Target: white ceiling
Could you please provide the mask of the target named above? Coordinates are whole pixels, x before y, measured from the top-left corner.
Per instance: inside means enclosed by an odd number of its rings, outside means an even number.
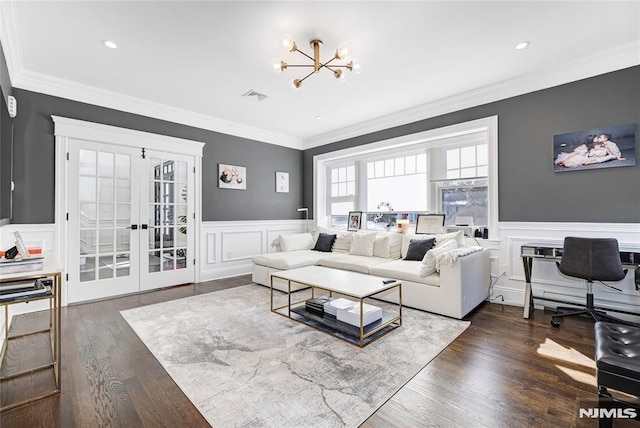
[[[0,32],[13,86],[292,147],[306,148],[387,127],[629,66],[640,64],[640,1],[440,1],[355,1],[351,2],[271,1],[141,1],[45,1],[1,1],[2,25]],[[290,63],[305,62],[300,55],[279,51],[279,38],[284,33],[292,35],[302,50],[311,54],[308,42],[313,38],[323,39],[322,60],[329,59],[340,42],[348,41],[364,66],[361,75],[351,75],[341,84],[326,69],[306,80],[298,93],[290,89],[288,82],[307,73],[292,68],[279,75],[272,72],[270,61],[278,57]],[[258,103],[240,96],[251,89],[269,96]],[[120,47],[114,51],[100,44],[103,39],[115,41]],[[529,48],[517,52],[513,46],[526,39],[532,43]]]

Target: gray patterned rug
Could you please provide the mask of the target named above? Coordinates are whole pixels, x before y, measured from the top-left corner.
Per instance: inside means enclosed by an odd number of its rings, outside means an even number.
[[[403,325],[363,349],[269,311],[269,288],[252,284],[235,288],[123,311],[122,315],[147,347],[212,426],[217,427],[356,427],[364,421],[468,327],[470,323],[409,309],[403,309]]]

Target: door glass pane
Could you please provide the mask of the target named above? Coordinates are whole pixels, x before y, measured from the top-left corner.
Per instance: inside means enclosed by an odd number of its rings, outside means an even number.
[[[186,268],[186,264],[187,250],[186,248],[181,248],[176,250],[176,269],[182,269]]]
[[[130,229],[117,229],[116,232],[116,252],[127,251],[127,253],[130,249]]]
[[[130,275],[130,254],[126,253],[116,255],[116,277],[122,277]]]
[[[81,203],[80,205],[79,222],[80,228],[96,228],[97,224],[97,217],[96,212],[97,208],[95,203]]]
[[[123,177],[127,178],[130,177],[130,158],[128,155],[116,154],[115,157],[115,177]]]
[[[99,253],[102,254],[113,253],[114,249],[114,229],[99,229],[99,238],[98,243]]]
[[[114,177],[114,154],[107,152],[98,152],[98,176]]]
[[[173,183],[169,183],[165,182],[162,187],[162,200],[156,201],[157,202],[173,203],[174,201],[174,189],[175,187]]]
[[[176,174],[176,181],[184,183],[187,182],[187,163],[185,162],[176,162],[177,171]]]
[[[149,224],[152,225],[159,226],[161,223],[161,205],[157,204],[151,204],[149,208]]]
[[[106,279],[113,278],[115,269],[114,268],[114,264],[113,255],[106,256],[99,256],[99,279]]]
[[[164,251],[163,252],[163,257],[162,270],[165,271],[174,270],[175,268],[174,251],[172,250],[166,250]]]
[[[96,176],[96,152],[92,150],[84,150],[80,149],[79,152],[79,175],[85,175]]]
[[[176,247],[186,247],[187,245],[187,228],[185,227],[180,227],[177,229],[176,238]]]
[[[85,177],[81,176],[79,179],[79,201],[96,201],[96,177]]]
[[[92,281],[95,280],[96,273],[95,266],[95,257],[80,257],[80,282]]]
[[[169,205],[168,205],[164,207],[164,214],[163,225],[174,225],[175,223],[174,211],[174,207]]]
[[[153,252],[149,252],[148,256],[149,260],[149,272],[159,272],[160,270],[160,251],[151,251]]]
[[[161,244],[160,233],[160,228],[149,228],[149,248],[152,249],[159,249]]]
[[[161,176],[161,163],[160,159],[152,158],[149,161],[150,168],[149,169],[149,178],[152,180],[160,180]]]
[[[111,178],[99,178],[99,183],[98,181],[99,187],[98,191],[99,193],[99,201],[104,202],[114,202],[114,180]]]
[[[121,228],[128,227],[132,223],[131,221],[130,204],[118,204],[116,207],[116,227]]]
[[[100,203],[99,206],[99,210],[100,228],[114,227],[114,210],[115,204],[110,204]]]
[[[116,182],[116,202],[129,202],[131,199],[131,181],[127,179],[117,179]]]
[[[167,227],[169,228],[163,228],[162,239],[162,247],[165,248],[170,248],[174,246],[174,232],[175,228],[171,227]]]
[[[96,254],[96,231],[92,229],[86,230],[80,229],[80,255],[92,254]]]

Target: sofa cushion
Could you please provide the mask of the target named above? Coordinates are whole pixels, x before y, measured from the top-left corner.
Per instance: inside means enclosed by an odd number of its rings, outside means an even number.
[[[336,239],[337,235],[335,234],[319,233],[313,250],[317,251],[326,252],[331,252],[334,242]]]
[[[333,245],[332,252],[337,253],[348,253],[350,249],[352,240],[353,234],[352,232],[339,232]]]
[[[374,249],[374,245],[376,238],[376,233],[374,232],[372,233],[357,233],[353,234],[353,235],[350,247],[349,254],[354,255],[369,257],[373,256]]]
[[[334,254],[320,259],[318,262],[319,265],[328,267],[365,273],[369,273],[369,269],[373,266],[387,262],[389,261],[387,259],[376,257],[369,257],[346,254]]]
[[[326,257],[327,253],[310,250],[298,250],[296,251],[271,253],[254,256],[252,259],[253,263],[258,265],[265,266],[281,270],[285,270],[307,266],[316,265],[321,258]]]
[[[461,247],[465,246],[465,239],[463,231],[461,230],[455,232],[435,235],[436,241],[435,248],[439,247],[452,240],[456,241],[457,247]]]
[[[412,239],[410,242],[405,260],[416,261],[422,261],[426,253],[433,247],[435,242],[435,238],[428,239],[420,240]]]
[[[435,273],[426,277],[421,277],[420,274],[421,261],[395,260],[380,264],[379,264],[370,268],[370,274],[383,277],[419,283],[434,286],[440,286],[440,278],[439,274]]]
[[[298,233],[300,234],[279,235],[280,247],[283,252],[295,251],[300,250],[308,250],[312,248],[314,241],[312,233]]]
[[[389,237],[385,236],[377,235],[375,239],[373,255],[374,257],[389,258],[390,251],[389,250]]]
[[[420,269],[420,276],[425,277],[434,273],[440,271],[440,257],[444,254],[454,249],[458,248],[457,240],[453,239],[449,239],[443,243],[440,247],[433,248],[426,253],[422,261],[422,265]]]

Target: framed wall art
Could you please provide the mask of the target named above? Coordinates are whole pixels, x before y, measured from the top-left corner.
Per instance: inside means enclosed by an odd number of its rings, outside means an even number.
[[[635,153],[637,124],[625,124],[554,135],[553,140],[553,168],[554,172],[559,172],[616,167],[631,166],[636,165]]]
[[[276,172],[276,192],[281,193],[289,193],[289,173],[285,172]]]
[[[219,188],[235,189],[246,190],[246,168],[241,166],[237,166],[225,164],[219,164],[218,182]]]

